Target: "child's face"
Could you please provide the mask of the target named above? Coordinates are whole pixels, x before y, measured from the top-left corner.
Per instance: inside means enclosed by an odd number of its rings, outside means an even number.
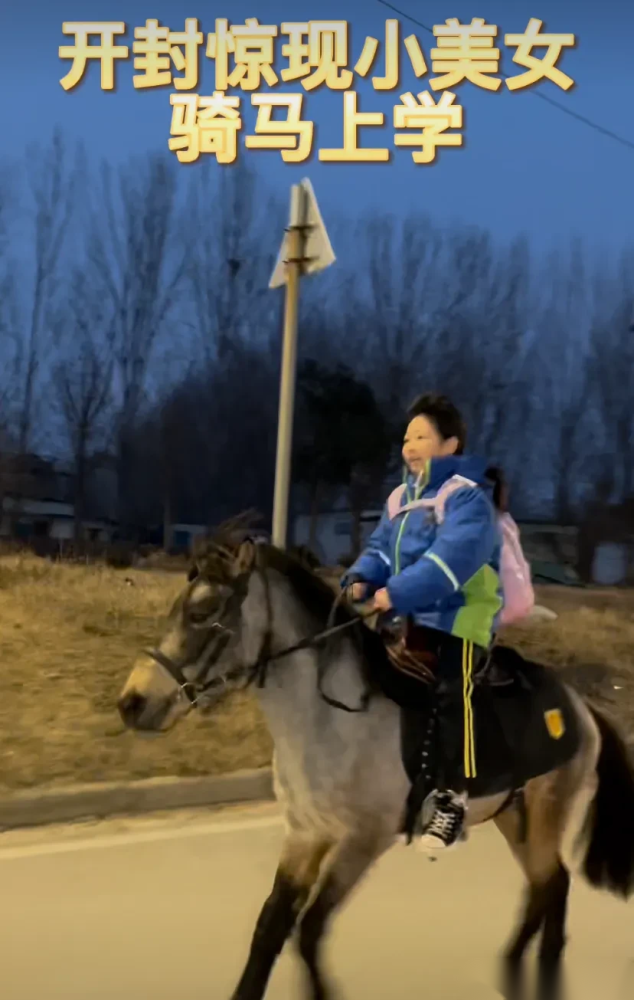
[[[404,460],[411,472],[417,475],[424,470],[426,462],[434,458],[444,457],[455,453],[458,446],[458,440],[454,437],[444,440],[438,432],[433,423],[424,416],[420,415],[414,418],[408,426],[405,436],[402,452]]]

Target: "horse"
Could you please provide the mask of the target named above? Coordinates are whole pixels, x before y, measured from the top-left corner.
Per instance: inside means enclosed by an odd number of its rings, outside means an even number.
[[[333,588],[292,554],[228,530],[217,534],[194,560],[187,582],[172,608],[160,644],[138,656],[120,694],[117,706],[126,726],[137,731],[166,731],[197,706],[209,714],[229,693],[254,683],[274,742],[274,791],[285,818],[285,838],[272,888],[258,918],[245,966],[231,1000],[262,1000],[275,963],[295,929],[307,994],[312,1000],[331,1000],[332,992],[322,970],[322,947],[328,922],[379,858],[402,838],[403,807],[412,785],[403,764],[399,707],[375,687],[368,689],[368,663],[385,652],[378,632],[358,622],[358,612],[340,602],[333,622]],[[507,841],[527,880],[524,915],[501,961],[501,990],[507,1000],[524,996],[524,955],[531,941],[539,934],[538,979],[540,1000],[554,1000],[561,995],[570,868],[563,858],[569,839],[581,853],[582,875],[591,885],[627,899],[634,889],[634,773],[625,744],[614,726],[572,689],[567,689],[579,728],[578,748],[570,761],[525,783],[522,809],[512,807],[511,789],[470,801],[468,828],[494,821]],[[331,696],[323,689],[327,666]],[[315,636],[329,636],[326,648]]]

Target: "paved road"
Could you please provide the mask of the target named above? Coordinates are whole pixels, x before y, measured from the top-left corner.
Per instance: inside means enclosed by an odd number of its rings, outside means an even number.
[[[235,808],[211,813],[189,813],[0,835],[0,998],[11,1000],[228,1000],[238,976],[254,921],[271,884],[282,832],[274,806]],[[400,845],[383,858],[338,919],[327,952],[328,964],[345,1000],[493,1000],[497,950],[509,932],[517,910],[522,879],[496,830],[481,829],[454,855],[436,864]],[[634,908],[575,884],[571,907],[569,961],[570,1000],[632,1000],[634,996]],[[293,1000],[300,997],[294,953],[286,950],[272,980],[267,1000]]]

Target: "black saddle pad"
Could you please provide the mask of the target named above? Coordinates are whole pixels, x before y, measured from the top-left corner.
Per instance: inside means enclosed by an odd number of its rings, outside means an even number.
[[[563,766],[577,753],[580,742],[579,723],[571,698],[554,670],[524,659],[519,653],[507,647],[495,646],[488,667],[476,680],[472,703],[474,719],[477,776],[466,783],[470,797],[479,798],[520,789],[530,780]],[[415,708],[401,699],[402,688],[387,674],[381,670],[382,690],[401,705],[403,762],[413,787],[409,808],[417,812],[428,792],[434,787],[438,755],[434,724],[435,691],[433,687],[419,684],[421,694]]]
[[[571,697],[554,670],[524,659],[514,650],[498,646],[493,661],[498,676],[491,681],[485,676],[474,692],[473,705],[475,728],[477,777],[468,783],[472,797],[485,796],[523,787],[528,781],[563,766],[577,753],[580,743],[579,721]]]

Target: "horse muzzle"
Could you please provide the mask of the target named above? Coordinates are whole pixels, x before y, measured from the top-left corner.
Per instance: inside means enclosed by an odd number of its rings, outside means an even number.
[[[170,727],[169,722],[174,706],[174,698],[150,698],[133,689],[123,694],[118,702],[118,709],[124,725],[129,729],[141,732],[161,732]]]

